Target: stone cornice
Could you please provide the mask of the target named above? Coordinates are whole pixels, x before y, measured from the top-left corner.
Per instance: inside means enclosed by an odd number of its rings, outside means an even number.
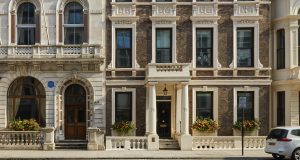
[[[178,16],[150,16],[150,20],[153,21],[175,21],[179,20],[180,17]]]

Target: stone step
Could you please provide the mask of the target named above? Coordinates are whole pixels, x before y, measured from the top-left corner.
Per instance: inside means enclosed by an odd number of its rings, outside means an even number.
[[[62,140],[64,141],[60,141],[56,143],[55,144],[55,149],[79,149],[86,150],[87,148],[87,141],[79,140]]]
[[[176,140],[168,139],[163,139],[159,141],[159,148],[162,150],[179,150],[180,148],[180,147],[177,141]]]

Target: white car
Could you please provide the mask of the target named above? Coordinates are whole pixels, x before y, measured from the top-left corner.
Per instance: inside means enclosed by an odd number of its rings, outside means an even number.
[[[266,143],[265,152],[271,154],[276,159],[292,158],[292,160],[300,160],[300,126],[295,126],[297,127],[277,127],[271,130],[266,140]]]

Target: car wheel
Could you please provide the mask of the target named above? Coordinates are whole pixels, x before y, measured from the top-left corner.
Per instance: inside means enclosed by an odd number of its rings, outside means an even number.
[[[280,160],[284,159],[284,156],[276,154],[272,154],[272,155],[276,160]]]
[[[300,160],[300,148],[296,149],[293,153],[292,158],[292,160]]]

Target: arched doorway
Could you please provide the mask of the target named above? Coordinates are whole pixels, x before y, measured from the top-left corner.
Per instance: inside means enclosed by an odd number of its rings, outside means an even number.
[[[46,119],[46,99],[45,90],[41,82],[36,79],[32,77],[20,77],[13,81],[8,90],[7,98],[8,114],[8,122],[10,122],[14,120],[15,119],[34,119],[39,123],[42,128],[46,125],[45,117]]]
[[[77,84],[71,84],[66,88],[64,96],[65,110],[64,116],[65,120],[65,139],[85,139],[86,137],[86,92],[84,88],[81,85]]]

